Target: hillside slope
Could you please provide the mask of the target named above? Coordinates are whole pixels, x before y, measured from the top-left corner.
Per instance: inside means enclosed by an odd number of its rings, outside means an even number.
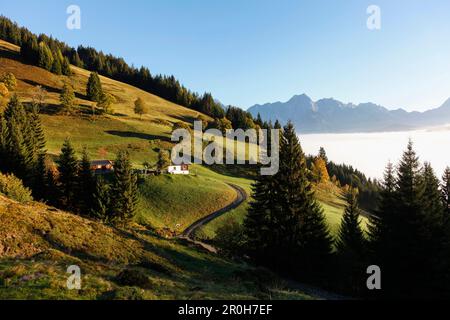
[[[155,153],[152,148],[161,146],[166,147],[169,142],[173,124],[180,121],[190,124],[202,114],[170,102],[132,86],[104,77],[100,77],[104,91],[113,95],[117,101],[112,107],[115,115],[91,117],[91,109],[94,104],[85,97],[86,86],[90,73],[86,70],[71,66],[73,75],[69,77],[55,75],[43,69],[24,63],[20,56],[18,47],[4,41],[0,40],[0,75],[11,71],[18,79],[16,92],[23,102],[30,102],[37,85],[42,86],[47,92],[45,100],[46,106],[41,112],[44,127],[48,142],[48,148],[51,153],[58,153],[64,139],[69,136],[77,149],[81,150],[82,145],[86,145],[93,158],[99,158],[100,148],[102,157],[113,158],[119,148],[128,148],[136,164],[140,164],[144,161],[155,160]],[[71,82],[77,97],[76,102],[79,106],[79,114],[72,116],[63,115],[59,109],[59,94],[65,81]],[[149,110],[148,114],[141,117],[133,113],[134,101],[139,97],[143,99]],[[155,144],[149,144],[149,140],[156,140]]]
[[[0,299],[163,299],[247,299],[268,298],[303,299],[309,297],[298,292],[279,289],[284,287],[283,281],[260,268],[256,273],[251,267],[233,262],[205,253],[174,240],[163,240],[140,226],[124,229],[117,229],[37,203],[21,204],[0,195]],[[68,276],[66,270],[69,265],[76,265],[81,268],[82,278],[82,290],[67,290],[66,283]],[[141,279],[123,277],[123,270],[133,270],[133,273],[141,275]]]

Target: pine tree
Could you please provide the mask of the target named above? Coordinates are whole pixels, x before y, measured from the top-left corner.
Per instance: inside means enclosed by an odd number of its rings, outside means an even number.
[[[113,223],[114,221],[112,213],[112,206],[110,193],[111,193],[110,187],[105,181],[102,176],[98,176],[93,180],[95,180],[93,200],[91,211],[91,215],[105,223]]]
[[[51,72],[57,75],[61,75],[62,73],[62,68],[60,60],[58,58],[54,58],[56,59],[53,59],[52,67],[51,68]]]
[[[129,154],[125,151],[120,151],[114,163],[114,177],[111,189],[111,198],[114,198],[114,202],[112,208],[112,220],[116,223],[127,223],[135,214],[138,201],[137,177],[133,172],[131,163],[129,158]]]
[[[262,179],[257,186],[262,195],[253,194],[256,198],[250,209],[251,213],[247,219],[245,233],[249,239],[250,249],[254,248],[262,241],[261,245],[266,256],[265,263],[278,270],[291,273],[301,278],[316,279],[324,279],[331,252],[332,242],[323,212],[315,199],[311,184],[308,180],[308,170],[306,166],[306,158],[302,150],[293,126],[290,122],[285,128],[281,139],[280,152],[280,167],[279,172],[270,178]],[[271,197],[267,199],[263,195],[270,193]],[[258,231],[262,235],[257,235]]]
[[[95,102],[99,102],[103,92],[100,79],[97,72],[93,72],[92,74],[91,72],[87,85],[86,92],[87,96],[91,101]]]
[[[22,104],[18,99],[16,95],[13,95],[4,112],[4,116],[6,125],[4,129],[5,157],[6,171],[13,173],[20,179],[25,179],[29,178],[30,166],[30,160],[29,145],[27,141],[32,133],[29,129],[29,123],[26,111]]]
[[[422,200],[421,202],[422,204],[425,216],[424,218],[429,220],[430,225],[435,224],[435,228],[439,228],[440,225],[442,225],[444,209],[442,205],[442,201],[439,181],[435,174],[433,169],[429,162],[424,162],[422,181],[424,190]]]
[[[275,252],[272,248],[274,241],[271,236],[276,225],[272,225],[273,221],[272,217],[277,209],[277,206],[274,200],[276,199],[276,180],[271,176],[259,176],[256,181],[252,186],[252,197],[253,201],[251,202],[246,216],[244,222],[244,228],[246,247],[248,253],[257,263],[267,263],[267,262]]]
[[[38,66],[47,70],[50,71],[52,67],[54,58],[51,51],[45,42],[40,42],[39,44],[38,59]]]
[[[375,214],[370,216],[368,225],[370,246],[372,250],[372,254],[377,257],[382,257],[383,253],[383,248],[389,241],[391,231],[388,226],[395,224],[391,221],[395,218],[396,199],[395,195],[396,189],[395,173],[393,164],[389,162],[384,173],[384,179],[380,193],[378,208],[375,212]]]
[[[75,103],[75,95],[73,89],[71,85],[65,82],[62,91],[60,95],[60,102],[63,109],[67,114],[72,114],[74,113]]]
[[[356,254],[360,256],[364,253],[365,237],[362,228],[361,228],[360,211],[358,204],[357,195],[357,190],[351,188],[346,196],[347,200],[347,204],[341,223],[336,243],[336,249],[341,253],[348,251],[354,252]]]
[[[90,214],[91,209],[93,206],[94,199],[93,198],[94,193],[95,181],[94,176],[91,169],[91,163],[86,147],[83,149],[81,162],[79,168],[78,177],[79,181],[78,182],[78,201],[81,214],[86,215]]]
[[[447,217],[449,220],[450,216],[450,167],[447,167],[445,170],[442,180],[443,180],[443,182],[441,186],[442,197],[445,211],[446,211]]]
[[[62,74],[66,76],[70,76],[71,74],[70,63],[68,58],[66,57],[64,57],[61,63],[61,68]]]
[[[37,200],[46,200],[50,194],[48,190],[47,179],[47,173],[48,169],[46,165],[46,153],[40,153],[38,159],[34,172],[33,186],[32,188],[33,194],[33,198]]]
[[[320,157],[324,160],[327,165],[329,161],[325,150],[323,147],[320,147],[319,152],[319,157]]]
[[[61,150],[61,153],[58,160],[59,178],[63,199],[63,206],[70,210],[75,210],[77,207],[77,203],[79,199],[77,199],[78,192],[78,161],[76,157],[75,152],[69,139],[66,139]]]
[[[442,216],[434,203],[438,197],[438,183],[431,168],[427,163],[423,170],[410,141],[406,150],[403,155],[398,168],[394,186],[392,187],[392,174],[388,175],[381,196],[380,209],[370,228],[370,232],[376,260],[383,271],[383,293],[389,297],[430,297],[436,294],[439,280],[442,276],[442,265],[438,263],[438,259],[441,255],[443,238],[443,221]]]
[[[366,240],[361,226],[360,213],[357,196],[357,190],[351,188],[346,196],[347,198],[347,205],[341,223],[336,242],[336,248],[338,256],[339,268],[338,282],[341,290],[349,292],[353,294],[358,294],[363,291],[365,272],[364,264],[366,257]]]

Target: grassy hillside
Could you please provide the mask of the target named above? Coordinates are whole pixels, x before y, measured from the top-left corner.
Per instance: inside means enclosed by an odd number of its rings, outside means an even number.
[[[117,229],[36,203],[22,205],[0,195],[0,288],[0,299],[206,299],[255,299],[259,298],[290,299],[306,299],[311,298],[299,292],[286,289],[284,282],[275,276],[262,269],[255,270],[248,266],[220,258],[203,252],[174,240],[164,240],[138,225],[128,229]],[[81,268],[82,278],[82,290],[67,290],[66,283],[68,275],[66,271],[69,265],[77,265]],[[126,275],[125,270],[131,270],[141,276],[137,279]]]
[[[91,108],[94,103],[87,100],[85,95],[86,85],[91,72],[72,66],[73,75],[69,78],[55,75],[43,69],[26,64],[21,60],[18,47],[0,40],[0,73],[12,72],[18,80],[18,85],[16,92],[23,101],[28,102],[32,100],[32,96],[36,86],[40,85],[47,91],[46,102],[47,106],[42,112],[42,119],[48,143],[47,147],[50,153],[58,154],[64,138],[70,137],[77,149],[81,150],[82,146],[86,145],[93,158],[113,158],[119,148],[128,148],[136,165],[141,165],[143,161],[153,161],[157,158],[153,148],[170,146],[169,142],[173,124],[179,121],[191,123],[201,114],[192,110],[172,103],[129,85],[104,77],[100,77],[104,91],[113,95],[118,102],[113,105],[114,115],[91,118]],[[59,109],[59,94],[65,81],[69,81],[74,88],[77,97],[76,101],[79,106],[79,114],[75,116],[62,115]],[[149,110],[148,114],[141,118],[133,113],[134,101],[139,97],[143,99]],[[151,145],[148,140],[154,140]]]
[[[202,175],[180,176],[173,176],[161,175],[163,176],[147,177],[139,186],[140,192],[142,196],[140,205],[141,209],[137,218],[139,222],[150,225],[157,228],[167,228],[179,233],[185,229],[191,224],[203,217],[226,206],[233,201],[236,195],[233,189],[220,180],[208,178]]]
[[[315,187],[315,192],[316,198],[323,209],[331,232],[333,235],[337,235],[346,204],[341,189],[330,183],[326,183]],[[251,200],[250,198],[248,201],[236,209],[214,220],[201,228],[196,235],[202,239],[214,239],[217,229],[227,223],[232,219],[240,223],[243,223],[247,211],[248,205]],[[361,219],[362,227],[367,230],[368,219],[364,215]],[[251,194],[250,188],[248,184],[244,184],[243,186]]]

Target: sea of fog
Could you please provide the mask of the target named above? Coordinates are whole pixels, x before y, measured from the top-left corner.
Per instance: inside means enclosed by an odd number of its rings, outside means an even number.
[[[437,175],[441,177],[446,166],[450,166],[450,126],[413,131],[400,132],[363,133],[329,134],[300,134],[299,138],[305,154],[317,154],[320,147],[324,147],[330,160],[336,163],[341,163],[350,164],[370,177],[375,178],[381,178],[387,163],[391,161],[396,165],[406,147],[409,139],[413,140],[415,149],[421,161],[426,161],[430,162],[435,170]]]

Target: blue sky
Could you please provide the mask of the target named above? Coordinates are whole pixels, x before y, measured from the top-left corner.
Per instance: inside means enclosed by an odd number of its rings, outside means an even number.
[[[8,1],[0,0],[0,13],[37,33],[51,34],[73,46],[89,45],[105,52],[124,57],[130,64],[148,66],[153,73],[173,74],[188,87],[199,92],[209,91],[222,102],[246,108],[254,104],[287,100],[294,94],[306,93],[314,99],[332,97],[347,102],[375,102],[390,108],[402,107],[408,110],[422,110],[441,105],[450,95],[450,0],[312,0],[308,1],[224,0],[157,0],[128,1],[42,0],[38,1],[20,0]],[[82,30],[71,30],[66,29],[66,8],[71,4],[79,5],[82,13]],[[381,8],[381,30],[373,31],[366,29],[367,7],[373,3]]]

